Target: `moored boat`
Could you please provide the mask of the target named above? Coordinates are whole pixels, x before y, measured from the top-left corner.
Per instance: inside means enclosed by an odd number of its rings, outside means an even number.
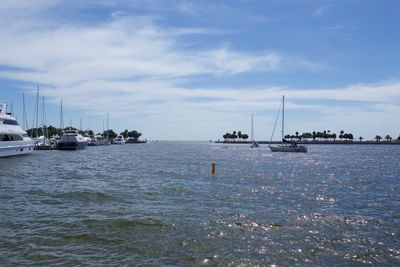
[[[24,155],[32,153],[34,146],[34,142],[27,134],[19,125],[16,119],[6,110],[7,106],[6,104],[0,103],[0,157],[6,157],[20,155]]]
[[[122,135],[119,135],[119,136],[113,139],[111,143],[112,144],[124,144],[125,142],[125,140]]]
[[[58,141],[57,149],[62,150],[77,150],[84,149],[86,148],[88,143],[87,139],[80,134],[79,134],[77,130],[66,130],[60,138],[59,143]]]
[[[259,146],[258,142],[256,140],[255,142],[254,135],[253,119],[253,115],[251,115],[251,148],[258,148]]]
[[[282,131],[281,129],[282,137],[282,145],[276,146],[269,146],[271,152],[294,152],[305,153],[308,151],[306,146],[302,145],[299,145],[295,142],[287,141],[284,137],[284,111],[284,101],[285,99],[283,95],[282,100]],[[271,139],[272,141],[272,136]]]

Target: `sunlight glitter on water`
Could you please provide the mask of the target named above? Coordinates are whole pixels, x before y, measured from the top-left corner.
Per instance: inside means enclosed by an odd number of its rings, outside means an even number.
[[[377,152],[375,146],[312,146],[306,155],[271,154],[264,145],[258,150],[236,144],[225,150],[216,145],[207,143],[161,143],[142,146],[96,147],[74,153],[38,151],[29,157],[0,161],[0,196],[1,200],[0,245],[0,261],[7,265],[95,265],[101,263],[108,265],[165,265],[176,266],[199,265],[242,266],[347,265],[370,264],[386,266],[400,265],[400,217],[399,212],[400,166],[392,163],[399,160],[398,148],[384,147]],[[210,161],[217,161],[217,173],[214,177],[210,173]]]

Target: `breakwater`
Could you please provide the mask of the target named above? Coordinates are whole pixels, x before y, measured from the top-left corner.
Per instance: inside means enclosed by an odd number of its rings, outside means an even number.
[[[348,141],[340,140],[324,141],[320,140],[306,141],[303,140],[299,141],[294,141],[298,144],[311,145],[400,145],[400,141]],[[217,140],[219,141],[215,141],[215,143],[220,144],[251,144],[251,141],[221,141]],[[262,144],[282,144],[282,142],[280,141],[257,141],[257,143]]]

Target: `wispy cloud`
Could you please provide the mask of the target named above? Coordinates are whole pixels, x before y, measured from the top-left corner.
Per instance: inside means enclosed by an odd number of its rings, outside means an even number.
[[[318,7],[318,8],[314,10],[312,14],[315,16],[320,17],[325,15],[326,13],[326,8],[322,7]]]

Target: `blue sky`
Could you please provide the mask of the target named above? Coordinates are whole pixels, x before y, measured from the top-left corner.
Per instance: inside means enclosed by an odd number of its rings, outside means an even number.
[[[0,101],[12,103],[14,112],[22,125],[22,93],[25,93],[28,112],[28,123],[32,126],[36,87],[40,86],[40,94],[45,97],[46,123],[59,126],[61,99],[64,107],[64,124],[78,127],[81,118],[83,127],[101,131],[109,113],[111,127],[117,132],[136,129],[142,132],[144,138],[163,140],[204,140],[221,138],[224,133],[236,130],[250,133],[250,115],[254,114],[256,139],[269,140],[282,94],[286,96],[286,133],[330,130],[337,133],[341,130],[369,139],[377,135],[397,137],[400,133],[400,32],[399,1],[254,1],[250,0],[224,1],[143,0],[101,1],[3,0],[0,5]]]

